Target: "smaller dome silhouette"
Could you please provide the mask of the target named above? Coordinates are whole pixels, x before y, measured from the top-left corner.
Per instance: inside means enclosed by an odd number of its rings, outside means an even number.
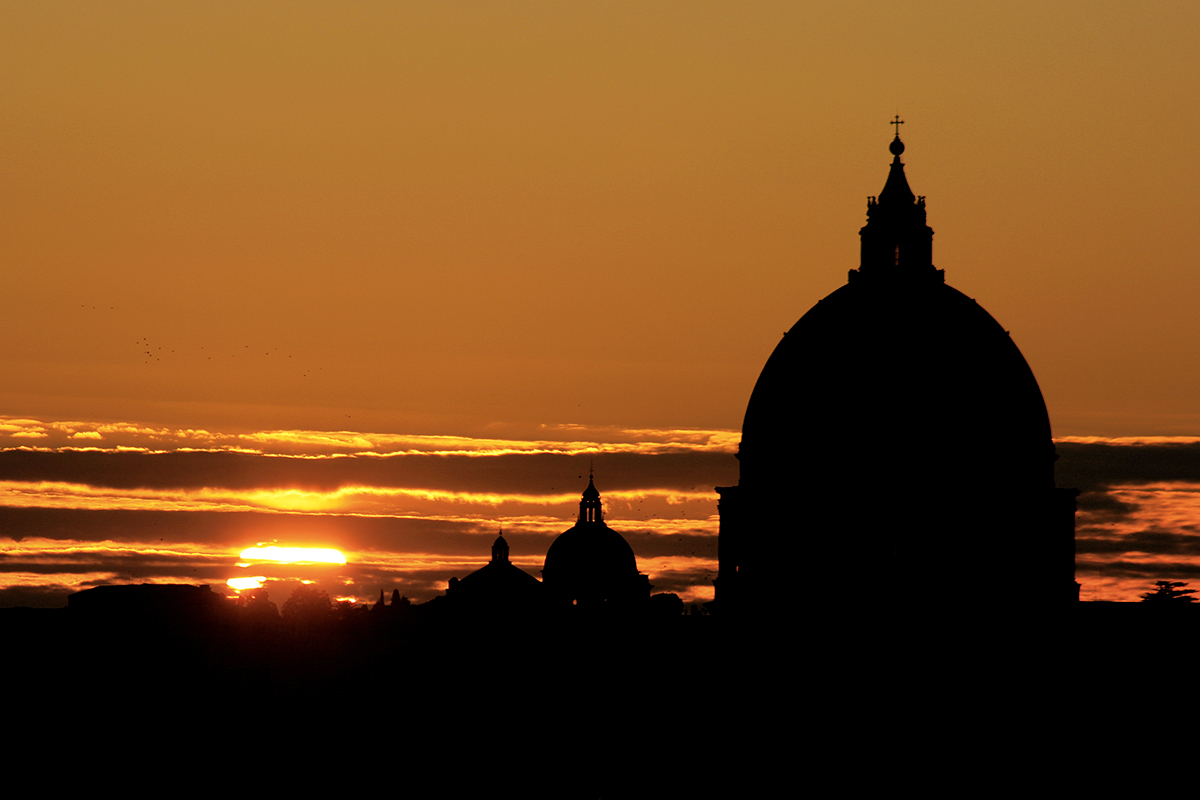
[[[492,559],[485,566],[461,579],[452,578],[446,594],[459,606],[486,607],[513,610],[529,606],[540,601],[543,587],[535,577],[522,570],[510,561],[508,544],[501,532],[491,547]]]
[[[592,607],[604,604],[625,604],[647,599],[650,588],[647,577],[639,573],[634,552],[623,536],[603,522],[599,492],[591,478],[582,496],[578,521],[573,527],[558,536],[548,550],[543,571],[543,583],[556,602]]]

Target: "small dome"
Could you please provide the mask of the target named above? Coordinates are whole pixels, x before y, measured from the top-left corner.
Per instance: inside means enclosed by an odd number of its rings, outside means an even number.
[[[603,523],[586,523],[576,525],[558,536],[551,545],[546,556],[544,574],[568,574],[585,583],[602,585],[637,573],[636,559],[633,550],[623,536]]]
[[[593,605],[609,601],[625,601],[636,597],[640,591],[645,594],[646,579],[639,575],[634,552],[623,536],[603,522],[600,512],[600,495],[590,480],[580,504],[580,517],[574,526],[558,536],[547,551],[543,572],[543,581],[548,590],[561,601],[571,600],[583,605]]]
[[[505,562],[509,561],[509,546],[501,532],[493,543],[491,548],[492,560],[494,562],[498,561]]]
[[[594,478],[589,476],[589,483],[581,496],[585,499],[599,499],[600,495],[594,484]]]

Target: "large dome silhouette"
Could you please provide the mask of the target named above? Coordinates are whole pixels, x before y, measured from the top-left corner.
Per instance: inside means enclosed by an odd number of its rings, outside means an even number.
[[[904,460],[904,483],[920,480],[959,483],[999,481],[1012,486],[1053,486],[1053,451],[1048,413],[1035,377],[1008,333],[975,301],[932,277],[917,284],[854,280],[819,302],[788,331],[763,368],[746,409],[741,450],[744,474],[758,471],[835,470],[844,478],[897,469],[888,456]],[[863,463],[864,448],[877,454],[874,463]]]
[[[1056,603],[1074,598],[1073,540],[1074,490],[1055,489],[1053,474],[1055,455],[1045,402],[1032,371],[1007,331],[975,301],[948,285],[932,263],[932,229],[926,225],[925,199],[910,192],[900,155],[905,149],[897,136],[890,148],[894,156],[883,192],[869,200],[860,267],[850,271],[848,283],[818,302],[787,332],[766,363],[750,397],[743,424],[739,486],[722,489],[718,606],[733,613],[795,604],[847,609],[930,604],[957,606],[987,603]]]

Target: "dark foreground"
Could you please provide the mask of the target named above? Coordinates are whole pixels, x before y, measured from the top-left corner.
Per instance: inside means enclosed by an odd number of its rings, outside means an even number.
[[[938,617],[883,613],[833,621],[795,616],[751,623],[700,615],[651,619],[545,618],[521,621],[492,617],[425,619],[370,615],[306,625],[219,616],[180,620],[92,617],[67,610],[0,610],[10,754],[56,753],[64,766],[53,779],[93,788],[112,780],[143,781],[170,769],[170,786],[202,785],[213,791],[258,788],[386,792],[403,797],[471,797],[494,793],[527,797],[795,797],[817,775],[840,781],[838,795],[916,783],[933,790],[964,771],[1019,785],[1023,775],[1063,768],[1062,747],[1096,733],[1093,725],[1130,711],[1108,704],[1121,687],[1163,696],[1182,683],[1165,665],[1195,663],[1198,614],[1192,609],[1154,611],[1138,605],[1085,604],[1037,619]],[[1177,712],[1190,708],[1190,698],[1175,691]]]

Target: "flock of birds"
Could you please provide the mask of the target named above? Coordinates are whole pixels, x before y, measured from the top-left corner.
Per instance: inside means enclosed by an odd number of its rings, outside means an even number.
[[[278,362],[294,358],[294,354],[281,352],[279,347],[272,347],[262,351],[245,344],[241,350],[228,350],[222,351],[210,350],[203,346],[191,351],[160,345],[152,344],[149,337],[142,337],[135,342],[144,364],[153,364],[175,356],[185,356],[190,355],[202,357],[206,361],[243,358],[243,360],[258,357],[260,352],[263,358],[275,357]],[[299,377],[307,377],[323,370],[323,367],[305,367]]]
[[[149,336],[143,336],[134,342],[143,364],[152,364],[162,362],[165,358],[169,360],[172,355],[184,357],[190,355],[202,356],[206,361],[229,359],[237,359],[240,355],[243,359],[257,356],[260,350],[247,344],[240,349],[217,351],[201,346],[196,350],[152,344]],[[261,351],[264,358],[275,356],[278,361],[295,358],[293,353],[281,353],[279,346],[274,346]],[[307,377],[323,370],[323,367],[307,367],[300,373],[300,377]],[[81,309],[103,310],[100,306],[84,304],[80,304]],[[109,306],[107,310],[115,312],[115,306]]]

